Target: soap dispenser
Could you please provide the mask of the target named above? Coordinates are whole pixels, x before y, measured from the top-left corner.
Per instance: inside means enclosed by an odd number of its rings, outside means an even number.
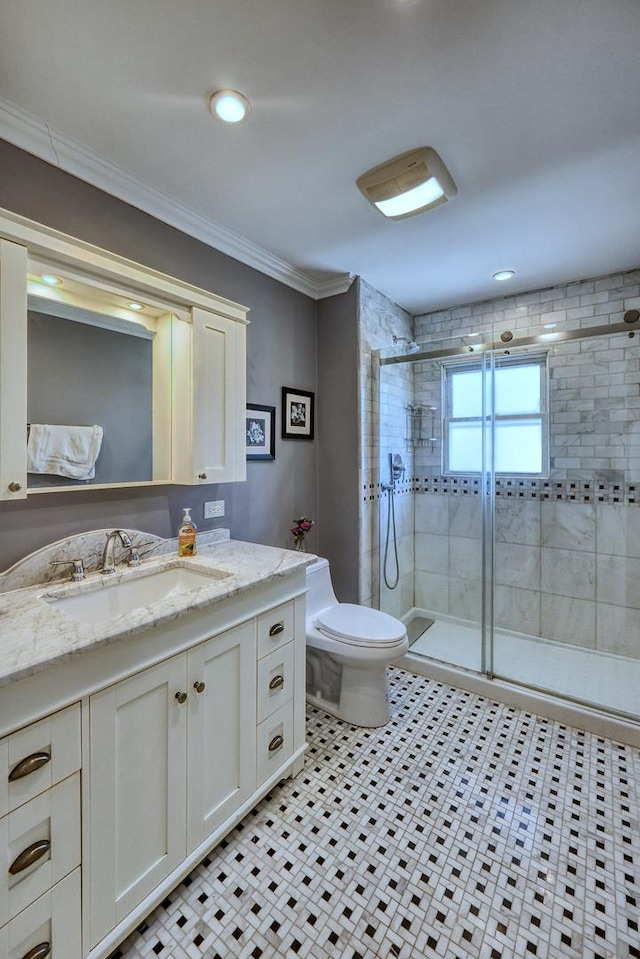
[[[187,557],[196,555],[197,551],[196,541],[197,533],[197,528],[190,515],[192,509],[188,508],[184,508],[184,515],[178,530],[178,555],[181,557]]]

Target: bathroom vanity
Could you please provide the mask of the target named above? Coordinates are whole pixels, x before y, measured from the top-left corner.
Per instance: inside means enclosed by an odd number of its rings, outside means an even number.
[[[112,577],[92,571],[82,583],[33,582],[39,571],[48,567],[51,547],[0,584],[0,714],[0,955],[9,959],[103,959],[280,779],[301,771],[304,751],[305,567],[312,558],[305,554],[226,540],[200,550],[198,556],[184,560],[158,551],[158,539],[139,568],[120,566]],[[65,541],[63,553],[74,552],[74,543]]]

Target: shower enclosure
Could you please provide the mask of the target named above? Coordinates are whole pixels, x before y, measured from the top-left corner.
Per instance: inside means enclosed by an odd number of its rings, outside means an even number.
[[[623,719],[640,720],[640,343],[638,310],[627,310],[588,326],[565,322],[566,311],[556,313],[559,322],[509,327],[504,320],[481,330],[468,319],[466,335],[427,337],[428,329],[418,330],[419,352],[381,351],[379,372],[380,608],[405,620],[411,644],[409,655],[445,664],[601,710]],[[389,473],[393,455],[401,457],[405,470],[402,479]]]

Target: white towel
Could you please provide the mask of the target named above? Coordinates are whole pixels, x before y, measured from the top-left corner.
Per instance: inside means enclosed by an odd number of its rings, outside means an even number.
[[[95,478],[95,464],[100,451],[104,430],[99,426],[75,426],[36,424],[31,424],[27,448],[27,472],[59,475],[79,480],[86,480]]]

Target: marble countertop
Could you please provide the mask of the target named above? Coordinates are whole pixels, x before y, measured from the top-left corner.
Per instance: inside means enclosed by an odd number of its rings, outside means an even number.
[[[117,572],[106,579],[100,572],[90,572],[82,583],[43,582],[0,593],[0,686],[17,680],[106,644],[117,641],[216,603],[305,567],[316,558],[310,554],[227,539],[201,548],[194,558],[182,558],[167,554],[144,560],[139,568],[118,567]],[[218,570],[230,574],[222,578],[213,578],[204,585],[185,594],[169,596],[106,621],[92,623],[79,620],[65,613],[48,600],[110,588],[115,583],[128,581],[178,565],[206,574]]]

